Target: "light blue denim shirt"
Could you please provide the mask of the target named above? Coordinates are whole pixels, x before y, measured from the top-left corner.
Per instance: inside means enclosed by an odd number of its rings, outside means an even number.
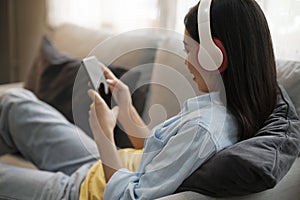
[[[112,176],[106,187],[104,194],[104,199],[110,200],[121,199],[152,199],[172,194],[191,173],[217,152],[237,142],[238,138],[237,123],[234,117],[227,111],[225,105],[220,101],[219,93],[214,92],[189,99],[186,101],[182,110],[179,114],[159,125],[155,127],[145,141],[144,151],[139,168],[137,172],[132,172],[126,169],[120,169]]]

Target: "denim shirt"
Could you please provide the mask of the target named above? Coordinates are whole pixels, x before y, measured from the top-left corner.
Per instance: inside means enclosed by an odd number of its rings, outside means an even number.
[[[179,114],[159,125],[154,128],[146,139],[145,144],[144,151],[139,168],[137,172],[132,172],[124,168],[117,171],[111,178],[107,184],[104,194],[104,199],[152,199],[172,194],[190,174],[194,171],[217,152],[237,142],[238,138],[237,123],[234,117],[228,112],[226,108],[220,100],[219,93],[213,92],[190,99],[186,101],[182,110]]]

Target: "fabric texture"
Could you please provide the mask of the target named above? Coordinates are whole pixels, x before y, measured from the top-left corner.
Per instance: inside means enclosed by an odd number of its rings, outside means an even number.
[[[52,106],[62,113],[70,122],[74,123],[85,131],[89,135],[93,137],[88,123],[88,112],[91,101],[87,94],[89,80],[87,76],[80,67],[81,61],[78,59],[58,51],[48,38],[45,36],[42,40],[40,52],[37,57],[34,64],[29,72],[24,84],[25,88],[32,91],[38,98],[44,101]],[[142,115],[144,110],[144,105],[146,101],[148,92],[148,87],[147,85],[137,88],[136,84],[139,80],[141,76],[141,72],[134,70],[127,70],[119,66],[114,66],[108,66],[112,72],[126,84],[128,85],[130,90],[131,90],[133,103],[140,115]],[[116,143],[120,148],[133,147],[120,125],[115,128],[115,135]],[[112,99],[111,93],[105,96],[104,89],[100,87],[99,92],[109,106],[115,105]]]
[[[0,106],[0,155],[7,153],[18,153],[24,158],[35,164],[39,170],[13,166],[0,163],[0,199],[25,199],[23,200],[40,199],[46,200],[55,199],[66,199],[75,200],[79,198],[79,191],[81,183],[84,179],[90,168],[96,161],[100,159],[96,143],[81,130],[66,120],[64,116],[55,109],[47,104],[37,99],[35,95],[31,92],[21,88],[7,90],[1,97]]]
[[[181,113],[168,120],[154,128],[146,139],[145,144],[144,151],[139,169],[136,173],[124,168],[117,171],[111,178],[106,187],[104,194],[104,199],[153,199],[173,193],[183,180],[187,177],[203,163],[217,152],[237,142],[238,138],[237,127],[236,121],[233,116],[229,114],[219,98],[219,93],[211,93],[200,96],[190,99],[185,103]]]
[[[85,200],[89,199],[102,200],[103,198],[103,194],[106,186],[106,182],[104,173],[102,163],[101,161],[96,162],[89,171],[86,177],[81,186],[80,191],[80,200]],[[122,149],[118,150],[119,155],[122,163],[124,167],[131,171],[136,172],[140,163],[141,158],[143,153],[143,150],[139,149],[138,151],[137,149],[125,148],[126,149]]]
[[[282,94],[278,94],[277,106],[267,120],[264,125],[257,133],[255,137],[238,143],[218,153],[188,177],[177,190],[177,192],[188,191],[195,191],[206,195],[218,197],[224,197],[244,195],[265,190],[274,187],[286,174],[294,162],[299,153],[300,147],[300,122],[294,107],[285,90],[281,87]]]

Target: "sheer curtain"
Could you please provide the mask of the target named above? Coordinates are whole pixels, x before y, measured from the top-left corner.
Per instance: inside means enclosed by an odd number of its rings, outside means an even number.
[[[48,12],[48,22],[51,27],[56,27],[65,23],[70,23],[84,27],[93,29],[108,28],[117,31],[123,31],[146,27],[159,26],[159,11],[157,7],[158,3],[158,0],[84,0],[47,0]]]
[[[196,4],[199,0],[48,0],[48,21],[51,27],[55,27],[65,23],[72,23],[81,26],[95,29],[108,28],[117,32],[121,32],[140,28],[151,27],[160,27],[174,30],[183,34],[184,27],[183,20],[185,15],[192,6]],[[274,44],[276,57],[284,59],[300,60],[300,0],[256,0],[263,9],[269,23]]]
[[[296,60],[300,61],[300,0],[264,0],[263,5],[263,9],[266,15],[269,24],[272,37],[275,49],[275,54],[277,58],[283,59],[287,59]]]
[[[196,4],[199,0],[118,0],[47,0],[48,14],[47,16],[48,22],[51,27],[56,27],[66,23],[70,23],[85,27],[94,29],[109,28],[118,31],[123,31],[146,27],[160,27],[183,32],[184,27],[183,23],[184,15],[188,12],[189,8]]]

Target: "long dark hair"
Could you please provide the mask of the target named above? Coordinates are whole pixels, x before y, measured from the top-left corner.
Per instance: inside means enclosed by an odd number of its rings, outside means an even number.
[[[224,83],[227,103],[227,107],[231,113],[235,116],[239,124],[239,130],[241,140],[252,137],[261,126],[273,110],[276,104],[278,86],[276,74],[275,60],[274,55],[272,42],[267,22],[263,13],[258,4],[253,0],[214,0],[211,5],[210,20],[212,36],[218,38],[222,43],[226,50],[228,59],[228,67],[221,75]],[[186,16],[184,21],[186,29],[193,39],[199,42],[197,19],[198,4],[190,10]]]

